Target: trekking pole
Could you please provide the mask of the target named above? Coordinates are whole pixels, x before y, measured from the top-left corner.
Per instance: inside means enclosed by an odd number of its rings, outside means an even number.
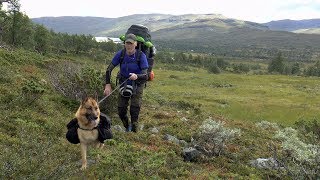
[[[102,102],[114,92],[119,88],[127,81],[130,79],[128,78],[124,81],[113,90],[110,94],[106,96],[97,103],[100,104]]]

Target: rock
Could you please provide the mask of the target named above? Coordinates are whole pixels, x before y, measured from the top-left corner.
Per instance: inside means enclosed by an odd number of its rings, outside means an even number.
[[[119,125],[115,125],[114,127],[113,125],[113,129],[116,131],[123,132],[125,132],[125,129],[123,128]]]
[[[179,144],[184,147],[185,147],[189,144],[184,140],[179,140]]]
[[[253,160],[249,163],[254,167],[261,169],[278,169],[280,167],[278,163],[275,159],[271,158],[259,158],[255,160]]]
[[[175,137],[171,135],[167,134],[165,135],[164,136],[164,140],[167,140],[172,142],[176,144],[180,144],[179,138],[178,140],[176,137]]]
[[[142,131],[144,128],[144,124],[140,124],[139,126],[139,130]]]
[[[188,119],[184,117],[180,119],[182,120],[180,121],[187,122],[188,120]]]
[[[199,158],[201,154],[201,152],[196,149],[192,147],[188,147],[188,148],[183,149],[182,155],[185,161],[193,162],[197,160],[197,158]]]
[[[160,132],[159,131],[158,129],[154,127],[155,128],[153,128],[150,130],[152,134],[156,134]]]

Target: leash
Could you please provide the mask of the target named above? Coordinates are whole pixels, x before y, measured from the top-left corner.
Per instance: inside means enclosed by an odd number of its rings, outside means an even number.
[[[114,92],[118,89],[125,83],[130,79],[128,78],[125,80],[113,90],[110,94],[106,96],[97,103],[100,104],[102,102]]]

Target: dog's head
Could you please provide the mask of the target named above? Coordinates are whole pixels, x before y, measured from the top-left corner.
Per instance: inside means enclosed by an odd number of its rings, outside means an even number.
[[[88,97],[87,97],[83,99],[78,110],[76,114],[76,119],[77,117],[78,121],[80,124],[89,128],[92,128],[98,125],[100,120],[100,110],[97,102],[94,98]]]

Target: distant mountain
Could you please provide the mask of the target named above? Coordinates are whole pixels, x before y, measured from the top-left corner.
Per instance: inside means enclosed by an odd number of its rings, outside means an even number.
[[[62,16],[60,17],[47,17],[35,18],[31,19],[34,23],[41,24],[45,26],[49,29],[51,29],[55,31],[55,32],[59,32],[73,34],[95,34],[101,31],[101,29],[108,29],[113,27],[113,23],[111,22],[115,19],[110,18],[94,17],[89,17],[67,16]]]
[[[131,24],[142,24],[148,27],[153,31],[179,26],[187,24],[206,24],[210,23],[211,25],[220,26],[221,28],[240,27],[247,27],[259,29],[267,29],[267,27],[260,24],[247,21],[243,21],[227,18],[221,15],[217,14],[199,14],[201,15],[190,14],[178,16],[161,14],[138,14],[116,18],[88,17],[71,16],[53,17],[49,17],[33,18],[32,21],[38,24],[42,24],[48,28],[53,30],[56,32],[64,32],[72,34],[90,34],[96,36],[118,36],[124,33]]]
[[[272,21],[270,22],[262,24],[266,26],[271,30],[288,31],[298,31],[303,29],[305,30],[307,29],[320,28],[320,19],[316,19],[298,20],[289,20],[288,19],[284,20]],[[302,30],[301,32],[303,32]]]
[[[117,37],[125,33],[130,25],[135,24],[142,24],[150,28],[154,44],[156,44],[159,50],[169,49],[170,50],[205,52],[221,56],[226,56],[267,59],[273,58],[280,51],[290,60],[316,60],[320,55],[320,35],[308,34],[298,34],[279,30],[275,31],[270,29],[275,27],[273,22],[262,24],[228,18],[218,14],[189,14],[176,16],[163,14],[138,14],[117,18],[85,17],[48,17],[31,19],[36,23],[42,24],[47,27],[57,32],[65,32],[73,34],[90,34],[94,36]],[[293,30],[294,28],[288,29]]]

